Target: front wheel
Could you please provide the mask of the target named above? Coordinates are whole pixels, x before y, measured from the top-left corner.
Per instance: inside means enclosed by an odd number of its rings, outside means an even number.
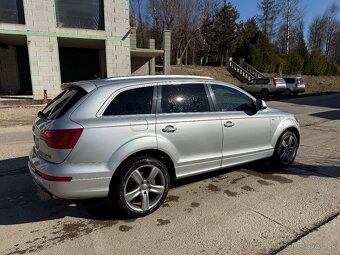
[[[270,92],[266,89],[262,89],[261,92],[261,96],[265,98],[266,97],[268,97],[269,93]]]
[[[121,168],[122,174],[118,178],[114,199],[117,199],[118,205],[123,212],[128,215],[134,217],[139,217],[147,215],[158,209],[166,198],[169,188],[170,178],[166,167],[163,163],[156,159],[151,157],[140,157],[127,161]]]
[[[290,131],[285,131],[281,136],[278,141],[276,146],[275,151],[273,156],[274,162],[282,166],[287,166],[291,165],[294,161],[296,156],[299,145],[299,144],[298,140],[294,132]]]

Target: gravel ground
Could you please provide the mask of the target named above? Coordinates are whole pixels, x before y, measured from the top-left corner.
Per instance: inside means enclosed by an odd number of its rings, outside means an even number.
[[[40,109],[40,107],[34,107],[32,108],[0,108],[0,128],[5,127],[18,126],[27,125],[31,125],[36,117],[37,113]]]

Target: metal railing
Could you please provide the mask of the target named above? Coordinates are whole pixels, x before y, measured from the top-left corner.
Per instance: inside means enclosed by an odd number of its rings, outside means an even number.
[[[247,63],[245,62],[243,62],[243,66],[241,66],[255,78],[261,78],[265,76],[256,69]]]
[[[250,80],[254,78],[254,75],[253,75],[249,72],[243,68],[242,67],[231,60],[230,59],[227,63],[227,67],[230,73],[231,73],[235,76],[240,80],[243,82],[249,81]]]

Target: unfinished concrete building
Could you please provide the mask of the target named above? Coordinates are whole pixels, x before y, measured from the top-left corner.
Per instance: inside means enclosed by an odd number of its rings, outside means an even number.
[[[154,57],[161,56],[170,51],[170,31],[165,31],[164,36],[168,42],[163,44],[168,50],[154,50],[154,43],[150,40],[150,49],[142,49],[136,48],[135,40],[132,36],[130,45],[129,6],[128,0],[5,0],[0,0],[0,95],[33,95],[34,100],[43,98],[43,91],[47,90],[49,99],[55,97],[60,91],[60,84],[64,82],[136,74],[154,74]],[[170,60],[168,55],[163,58],[169,63],[164,65],[164,73],[168,74],[170,70]]]

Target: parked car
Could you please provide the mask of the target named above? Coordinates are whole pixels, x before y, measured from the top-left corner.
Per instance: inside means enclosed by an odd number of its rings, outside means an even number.
[[[275,77],[265,77],[261,78],[255,78],[251,80],[246,83],[241,84],[241,88],[246,91],[252,94],[261,94],[262,97],[266,97],[270,94],[282,94],[286,92],[286,85],[285,81],[281,78]]]
[[[305,83],[303,78],[301,77],[283,77],[286,83],[286,95],[290,95],[289,96],[293,94],[296,95],[300,93],[304,93],[305,91]]]
[[[293,163],[298,149],[300,138],[299,124],[294,115],[268,108],[263,100],[258,100],[238,87],[205,77],[185,76],[143,76],[137,77],[113,78],[64,84],[62,93],[55,98],[39,113],[33,124],[34,145],[29,157],[28,166],[33,179],[43,190],[56,197],[71,199],[83,199],[109,196],[124,213],[135,217],[147,215],[160,207],[167,195],[171,180],[195,175],[264,158],[270,157],[283,167]]]

